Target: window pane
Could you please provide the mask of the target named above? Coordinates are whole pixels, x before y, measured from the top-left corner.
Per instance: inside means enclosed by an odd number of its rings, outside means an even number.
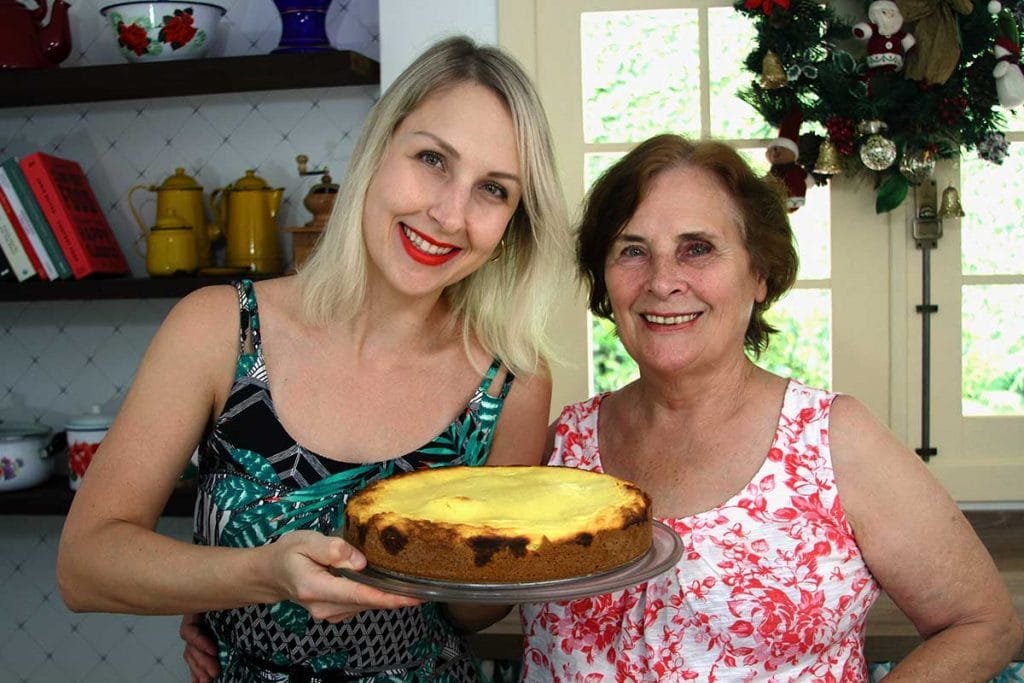
[[[592,361],[593,365],[591,394],[601,392],[616,390],[637,378],[639,374],[635,361],[627,354],[615,332],[615,325],[606,319],[591,316],[593,351]]]
[[[965,416],[1008,415],[1024,415],[1024,314],[1024,285],[970,285],[962,287],[962,411]]]
[[[587,191],[602,173],[616,161],[626,154],[623,152],[608,152],[606,153],[588,153],[584,155],[584,190]]]
[[[745,16],[731,7],[710,8],[708,12],[710,97],[711,136],[729,139],[774,138],[774,131],[753,107],[739,99],[736,94],[740,89],[749,85],[752,76],[743,66],[744,58],[753,50],[756,34],[755,25]]]
[[[1024,131],[1024,110],[1023,112],[1019,106],[1011,110],[1001,110],[1001,113],[1005,116],[1007,124],[1005,130],[1008,132],[1019,132]]]
[[[1021,217],[1024,212],[1024,143],[1010,144],[1008,156],[1000,166],[974,157],[963,160],[961,170],[962,186],[961,199],[966,216],[961,220],[962,238],[962,270],[965,275],[998,274],[1024,274],[1024,230],[1020,229]]]
[[[791,291],[770,308],[766,316],[767,321],[779,331],[770,337],[770,345],[755,362],[758,366],[780,375],[791,377],[815,387],[831,388],[831,296],[827,289],[797,289]]]
[[[829,187],[809,187],[805,205],[790,215],[790,222],[796,238],[800,262],[798,279],[827,279],[831,277],[830,259],[830,238],[831,234],[830,217],[830,196]]]
[[[830,247],[831,223],[830,190],[828,186],[818,187],[808,188],[805,206],[790,214],[791,226],[796,238],[800,262],[798,279],[824,280],[830,278]],[[770,170],[765,148],[745,148],[738,151],[756,172],[766,175]]]
[[[696,10],[651,10],[624,12],[584,12],[581,19],[584,140],[588,143],[638,142],[660,132],[676,132],[695,137],[700,135],[700,108],[698,18]]]

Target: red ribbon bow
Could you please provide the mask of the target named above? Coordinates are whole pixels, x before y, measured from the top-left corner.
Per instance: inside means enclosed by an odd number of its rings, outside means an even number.
[[[761,8],[766,15],[771,15],[773,7],[777,5],[783,9],[788,10],[790,6],[790,0],[746,0],[745,5],[746,9],[751,10]]]

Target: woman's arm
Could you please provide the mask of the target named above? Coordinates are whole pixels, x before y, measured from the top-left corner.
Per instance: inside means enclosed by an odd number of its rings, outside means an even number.
[[[182,614],[290,599],[306,606],[315,617],[336,619],[367,607],[417,604],[415,600],[388,595],[331,575],[325,567],[364,567],[364,558],[341,539],[312,532],[295,532],[270,545],[252,549],[216,548],[192,545],[153,531],[173,487],[229,388],[237,356],[237,301],[233,288],[219,287],[193,292],[174,307],[148,349],[117,418],[106,435],[73,502],[61,538],[57,566],[58,583],[64,600],[72,610],[160,614]]]
[[[886,681],[987,681],[1003,668],[1020,646],[1023,632],[1006,587],[987,551],[950,496],[916,455],[902,445],[857,400],[844,396],[835,399],[830,420],[831,446],[839,496],[868,566],[879,583],[926,640],[893,669]]]

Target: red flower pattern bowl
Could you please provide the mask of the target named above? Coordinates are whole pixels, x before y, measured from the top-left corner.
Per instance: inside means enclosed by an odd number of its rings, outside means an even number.
[[[199,2],[154,1],[150,2],[126,2],[109,5],[100,9],[100,13],[108,19],[121,55],[130,62],[148,62],[202,58],[214,42],[218,22],[226,11],[223,7],[211,3]]]

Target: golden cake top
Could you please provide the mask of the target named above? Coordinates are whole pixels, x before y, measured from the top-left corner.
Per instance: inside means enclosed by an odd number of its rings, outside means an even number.
[[[418,520],[463,527],[466,532],[525,535],[538,543],[543,536],[552,541],[573,537],[582,529],[620,528],[625,524],[647,514],[647,497],[634,485],[609,475],[566,467],[511,466],[507,467],[444,467],[395,476],[378,482],[351,499],[345,513],[352,522],[363,523],[373,516],[377,525],[395,524]]]

